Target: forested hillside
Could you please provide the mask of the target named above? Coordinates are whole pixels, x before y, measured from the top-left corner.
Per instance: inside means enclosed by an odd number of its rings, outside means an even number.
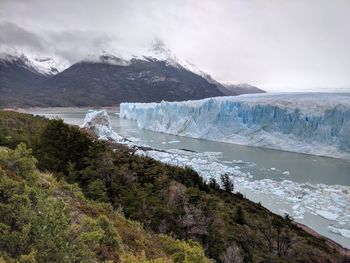
[[[20,221],[19,227],[10,225],[11,216],[27,216],[26,212],[31,206],[38,207],[29,211],[42,211],[37,198],[48,198],[47,212],[50,224],[56,230],[52,232],[61,238],[53,240],[33,230],[32,240],[43,242],[47,240],[73,242],[70,238],[79,237],[81,231],[87,239],[78,244],[74,253],[92,253],[91,261],[106,260],[132,262],[143,262],[139,258],[162,258],[160,262],[205,262],[200,247],[190,240],[196,241],[201,245],[207,257],[219,262],[346,262],[346,255],[327,240],[314,237],[297,226],[289,216],[282,217],[272,213],[260,205],[247,200],[239,193],[235,194],[231,192],[233,186],[227,176],[222,176],[224,189],[220,189],[217,181],[205,182],[196,172],[189,168],[182,168],[166,165],[147,157],[136,156],[132,150],[122,145],[101,141],[76,127],[66,125],[60,120],[49,120],[18,113],[0,111],[0,145],[13,149],[19,147],[15,151],[3,149],[1,165],[1,230],[20,239],[25,238],[32,225],[47,223],[38,221],[38,214]],[[16,250],[19,245],[8,247],[8,237],[5,242],[0,240],[1,255],[6,258],[18,259],[22,255],[27,257],[31,256],[49,260],[50,251],[57,246],[48,247],[41,256],[43,247],[35,243],[29,247],[24,239],[23,250]],[[65,217],[60,216],[57,223],[51,208],[61,204],[69,208],[52,209],[58,213],[64,213]],[[35,161],[21,141],[25,143],[33,152],[40,173],[36,171],[34,165]],[[13,189],[20,200],[26,200],[19,202],[12,200],[13,194],[6,194],[7,189]],[[143,225],[138,228],[129,219],[137,221]],[[67,220],[62,229],[59,225],[61,220]],[[23,207],[25,213],[17,213]],[[181,254],[178,247],[183,247]],[[21,165],[23,159],[25,170]],[[91,238],[95,234],[99,238]],[[89,237],[94,241],[90,244]],[[187,241],[181,242],[174,239]]]
[[[165,235],[159,235],[146,232],[140,223],[126,219],[120,210],[115,211],[109,204],[96,202],[86,199],[77,185],[69,184],[62,180],[58,181],[50,174],[37,172],[35,165],[37,161],[23,143],[14,150],[0,147],[0,195],[1,199],[0,212],[0,262],[136,262],[182,262],[186,260],[190,262],[209,262],[199,244],[191,241],[185,242],[177,240]]]

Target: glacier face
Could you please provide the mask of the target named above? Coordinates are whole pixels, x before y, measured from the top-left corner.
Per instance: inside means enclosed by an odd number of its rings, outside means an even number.
[[[350,93],[294,93],[289,94],[265,94],[212,98],[196,101],[149,103],[121,103],[120,108],[120,115],[124,118],[135,120],[140,128],[176,135],[268,148],[340,158],[350,159]]]

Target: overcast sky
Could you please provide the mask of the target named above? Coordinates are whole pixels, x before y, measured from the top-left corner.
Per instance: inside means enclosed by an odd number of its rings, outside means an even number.
[[[295,90],[350,88],[350,0],[194,0],[190,1],[180,0],[102,0],[61,0],[57,1],[39,0],[0,0],[0,45],[7,46],[44,54],[51,54],[74,63],[88,54],[104,50],[117,50],[122,47],[135,47],[148,44],[155,38],[159,38],[180,58],[191,62],[221,81],[247,82],[268,90],[276,90],[280,91]]]

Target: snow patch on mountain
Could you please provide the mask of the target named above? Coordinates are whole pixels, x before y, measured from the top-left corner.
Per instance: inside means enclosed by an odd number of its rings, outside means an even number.
[[[41,73],[45,75],[54,75],[60,72],[65,69],[65,66],[59,65],[55,59],[51,57],[46,57],[36,58],[30,57],[28,58],[29,64],[29,66],[33,67],[36,71]]]
[[[68,63],[57,59],[52,57],[45,56],[33,54],[29,52],[24,53],[14,50],[9,49],[5,50],[1,49],[0,52],[0,63],[6,66],[10,64],[15,63],[26,68],[34,73],[44,75],[54,75],[62,71],[68,67]]]

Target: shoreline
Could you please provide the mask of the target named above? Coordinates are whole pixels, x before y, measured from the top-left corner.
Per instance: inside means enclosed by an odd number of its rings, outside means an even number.
[[[324,239],[329,246],[335,249],[341,254],[346,257],[350,257],[350,249],[344,247],[340,244],[333,240],[325,236],[320,234],[314,230],[310,227],[304,224],[296,222],[294,222],[295,224],[309,234],[315,237],[318,237]]]

